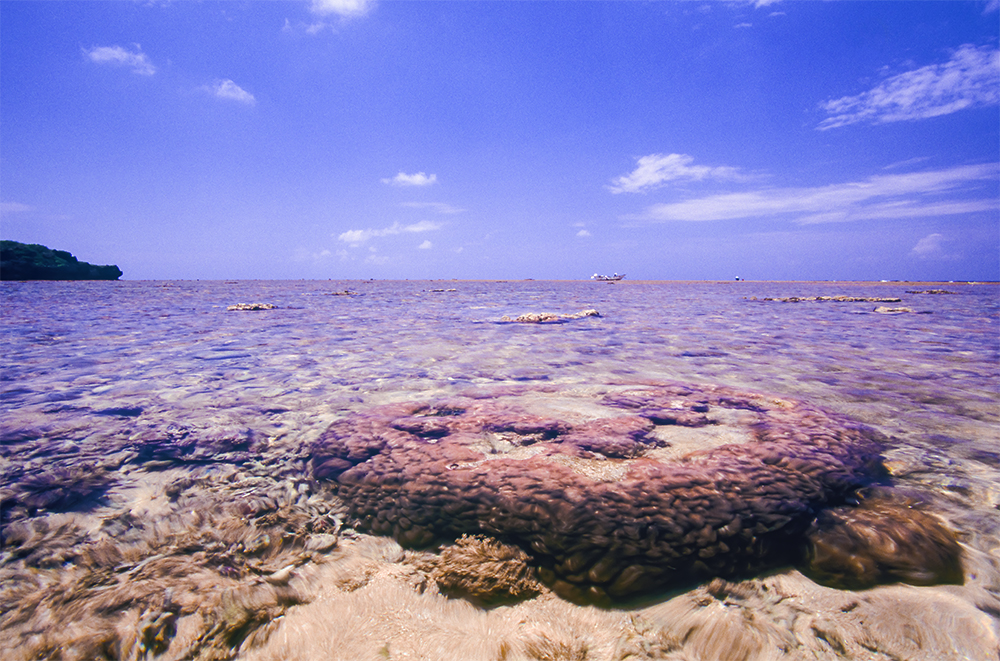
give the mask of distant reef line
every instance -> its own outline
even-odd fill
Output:
[[[0,243],[0,280],[117,280],[124,274],[117,265],[95,265],[79,260],[69,252],[53,249],[37,244],[27,244],[3,239]]]

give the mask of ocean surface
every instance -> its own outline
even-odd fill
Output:
[[[662,382],[720,385],[804,401],[871,426],[891,439],[883,455],[895,486],[920,499],[956,532],[981,577],[969,581],[978,596],[953,593],[981,615],[995,638],[1000,549],[1000,285],[971,283],[727,282],[625,282],[614,283],[560,281],[236,281],[4,282],[0,288],[2,372],[0,383],[0,461],[5,497],[4,527],[54,516],[71,517],[81,531],[74,547],[118,534],[106,522],[126,511],[151,520],[172,512],[162,492],[183,470],[211,481],[216,462],[252,467],[252,447],[294,457],[334,421],[387,403],[430,400],[498,387],[530,400],[532,391],[582,393],[597,387]],[[46,629],[35,612],[0,621],[8,644],[36,654]],[[589,308],[601,315],[541,324],[502,322],[525,313],[574,314]],[[6,539],[2,563],[8,579],[22,581],[26,554]],[[89,489],[62,491],[37,479],[88,481],[87,473],[102,475]],[[55,580],[82,564],[68,556],[42,564]],[[900,302],[816,300],[782,301],[794,297],[899,298]],[[273,474],[296,490],[294,463]],[[229,310],[236,304],[267,304],[273,309]],[[396,658],[391,641],[372,658]],[[963,652],[953,657],[974,659],[988,644]],[[153,643],[134,633],[132,643],[148,650]],[[175,441],[186,448],[180,455],[168,447]],[[875,312],[879,305],[906,311]],[[202,445],[199,437],[226,441]],[[594,643],[588,658],[601,658]],[[25,505],[26,492],[39,498]]]

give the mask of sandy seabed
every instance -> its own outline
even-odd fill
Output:
[[[0,554],[0,646],[6,659],[667,659],[702,660],[809,659],[997,659],[1000,652],[1000,454],[997,450],[1000,301],[996,287],[940,285],[956,295],[906,294],[907,285],[735,284],[437,283],[105,283],[3,283],[5,339],[2,400],[3,548]],[[509,603],[485,608],[455,596],[446,559],[456,546],[405,549],[389,536],[371,535],[355,522],[334,478],[317,478],[312,454],[331,425],[385,407],[500,389],[522,410],[568,420],[601,419],[591,402],[609,388],[668,381],[750,390],[810,403],[883,434],[886,487],[954,532],[961,547],[962,584],[910,585],[902,582],[854,590],[825,587],[787,563],[748,576],[706,577],[607,606],[574,605],[528,574],[517,574],[530,585]],[[707,426],[657,426],[661,455],[747,441],[718,420]],[[910,314],[879,316],[864,302],[764,302],[764,297],[887,296],[900,296]],[[551,326],[498,324],[503,317],[535,312],[572,313],[593,308],[601,313]],[[532,561],[502,549],[488,562],[531,568]],[[226,311],[241,301],[274,304],[272,310]]]

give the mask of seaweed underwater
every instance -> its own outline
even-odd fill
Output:
[[[14,658],[125,659],[159,655],[169,649],[178,658],[229,658],[249,637],[251,641],[290,605],[304,601],[301,591],[289,582],[295,568],[335,546],[337,523],[328,505],[302,501],[298,493],[285,491],[285,485],[232,466],[190,472],[175,469],[160,498],[170,504],[157,513],[105,512],[100,517],[80,516],[80,512],[33,512],[33,516],[5,521],[3,535],[4,557],[0,595],[4,646]],[[42,479],[59,479],[58,471],[32,481],[34,489]],[[16,494],[10,499],[17,507],[28,504]]]

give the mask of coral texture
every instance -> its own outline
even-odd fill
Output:
[[[378,534],[392,535],[405,547],[424,547],[467,534],[485,533],[522,547],[536,559],[541,579],[563,597],[577,601],[605,603],[708,576],[733,576],[792,560],[808,527],[821,509],[842,503],[847,494],[881,476],[880,437],[874,431],[801,402],[721,387],[659,384],[608,390],[592,402],[593,416],[569,420],[517,410],[501,396],[472,396],[435,403],[405,403],[385,406],[335,422],[313,445],[311,465],[315,479],[335,480],[357,526]],[[710,431],[714,427],[727,433],[742,432],[746,442],[730,442],[677,456],[663,432],[666,428]]]

